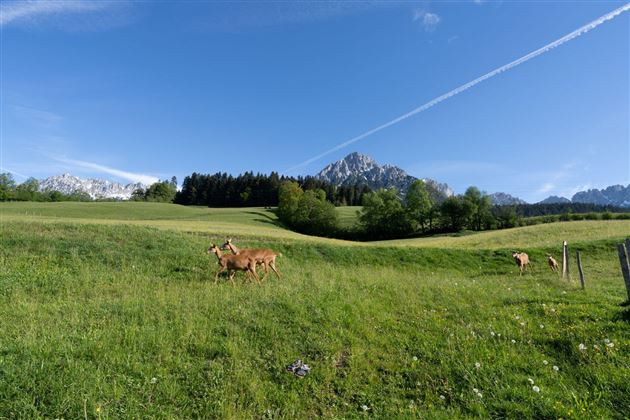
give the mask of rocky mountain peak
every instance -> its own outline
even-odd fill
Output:
[[[396,166],[386,164],[381,166],[371,157],[357,152],[353,152],[342,159],[328,165],[319,172],[316,177],[324,180],[338,186],[347,185],[365,185],[374,190],[381,188],[396,188],[401,194],[405,194],[409,186],[418,179],[409,175],[402,169]],[[428,190],[434,200],[440,201],[454,193],[446,184],[442,184],[430,179],[423,179],[427,185]]]

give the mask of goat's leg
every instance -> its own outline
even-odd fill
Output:
[[[279,279],[281,278],[280,274],[277,270],[275,266],[275,262],[273,259],[269,264],[270,268],[272,269]]]
[[[255,260],[254,262],[253,260],[248,267],[248,272],[252,272],[250,273],[252,274],[259,285],[261,284],[261,282],[255,270],[256,264]]]
[[[234,277],[235,272],[232,270],[230,270],[229,275],[229,279],[231,282],[233,287],[235,286]]]
[[[226,267],[222,266],[221,266],[219,270],[217,271],[215,275],[215,279],[214,283],[215,285],[218,281],[218,275],[224,271],[225,271]]]
[[[268,266],[268,261],[264,260],[261,262],[261,266],[262,264],[264,270],[264,274],[261,280],[264,281],[268,276],[269,271]]]

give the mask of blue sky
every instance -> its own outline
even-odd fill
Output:
[[[127,182],[182,177],[193,172],[284,172],[291,175],[316,173],[325,165],[354,151],[369,154],[379,162],[398,165],[413,175],[449,183],[458,193],[471,184],[489,192],[504,191],[534,202],[552,194],[570,196],[580,189],[630,183],[630,13],[625,13],[560,46],[493,77],[418,114],[309,163],[301,164],[364,132],[396,118],[468,82],[525,55],[626,4],[618,1],[473,1],[337,2],[142,2],[106,1],[2,2],[0,19],[1,41],[1,170],[11,170],[18,182],[29,176],[40,178],[64,172]]]

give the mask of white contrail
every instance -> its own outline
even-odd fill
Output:
[[[309,159],[286,170],[285,172],[289,172],[301,167],[305,166],[327,155],[365,138],[373,134],[398,123],[426,110],[443,101],[467,90],[484,81],[530,60],[559,46],[592,30],[604,23],[629,10],[630,10],[630,2],[623,6],[602,16],[595,20],[556,40],[518,59],[489,72],[436,98],[409,112],[350,139],[328,150]]]

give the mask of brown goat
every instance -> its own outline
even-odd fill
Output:
[[[558,262],[550,255],[548,255],[548,263],[551,270],[555,272],[558,270]]]
[[[223,249],[228,248],[235,255],[242,255],[252,257],[256,262],[256,264],[262,264],[265,272],[262,281],[268,276],[268,268],[270,267],[280,280],[281,277],[275,266],[275,260],[277,256],[283,256],[279,253],[275,253],[272,249],[239,249],[232,243],[232,239],[230,237],[222,247]]]
[[[520,275],[522,275],[524,270],[529,264],[529,258],[527,254],[523,252],[514,252],[512,255],[515,261],[519,267],[520,273]]]
[[[260,285],[260,281],[255,269],[256,267],[256,260],[246,255],[224,255],[216,244],[214,244],[207,250],[208,254],[213,253],[217,256],[220,268],[215,275],[215,285],[218,280],[218,277],[220,273],[227,270],[229,274],[229,279],[234,286],[234,275],[236,271],[246,271],[246,279],[249,279],[251,274]]]

